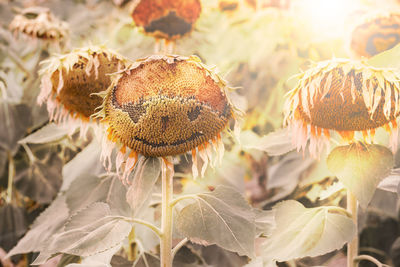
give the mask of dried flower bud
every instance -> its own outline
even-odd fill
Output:
[[[103,46],[93,46],[74,50],[70,53],[63,55],[56,55],[42,63],[47,65],[39,71],[43,76],[41,82],[41,91],[38,97],[38,103],[41,104],[47,101],[47,108],[49,112],[50,121],[62,122],[71,119],[78,119],[81,121],[89,121],[91,115],[95,113],[95,109],[102,105],[102,98],[96,95],[100,92],[106,90],[111,83],[110,74],[118,71],[122,69],[127,65],[128,61],[121,56]]]
[[[201,5],[199,0],[140,0],[132,12],[132,17],[137,26],[143,27],[145,33],[155,36],[157,38],[162,38],[170,40],[178,39],[192,31],[193,25],[199,17],[201,12]]]
[[[346,141],[353,141],[355,132],[362,132],[364,139],[370,134],[372,139],[376,128],[383,127],[388,131],[392,133],[391,144],[394,149],[397,145],[397,126],[396,119],[400,112],[399,99],[400,83],[400,73],[391,69],[380,69],[374,68],[363,62],[336,59],[322,62],[300,75],[300,80],[298,84],[289,94],[285,109],[287,123],[292,126],[295,132],[293,136],[299,149],[305,147],[310,135],[310,154],[317,155],[324,145],[329,143],[330,130],[337,131]]]
[[[138,153],[150,157],[161,157],[172,156],[192,151],[194,176],[197,176],[196,147],[204,163],[202,173],[203,175],[208,161],[212,162],[212,146],[217,154],[222,155],[223,147],[220,136],[233,114],[233,109],[227,98],[225,91],[226,84],[222,79],[204,66],[197,57],[165,56],[152,56],[135,63],[124,72],[116,76],[104,99],[103,108],[98,114],[109,125],[108,136],[104,149],[104,158],[109,159],[112,147],[116,145],[121,148],[117,165],[117,171],[126,157],[126,148],[131,150],[130,157],[136,158]],[[123,176],[127,177],[134,165],[128,159]]]
[[[52,14],[48,8],[40,7],[30,7],[22,10],[21,14],[16,15],[10,24],[10,30],[16,32],[25,34],[33,38],[42,39],[48,41],[56,42],[60,42],[67,38],[69,34],[69,29],[67,23],[59,20]]]
[[[374,17],[373,19],[369,19],[365,21],[361,24],[354,28],[351,38],[351,48],[357,56],[362,57],[370,57],[389,49],[392,48],[400,42],[400,14],[389,14],[391,15]]]

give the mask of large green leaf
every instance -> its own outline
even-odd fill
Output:
[[[399,62],[400,54],[400,44],[397,45],[391,49],[378,54],[368,60],[367,63],[375,67],[382,68],[400,68],[400,60]]]
[[[256,258],[255,258],[252,260],[247,264],[243,267],[277,267],[276,262],[275,260],[266,260],[260,256]]]
[[[103,165],[99,163],[100,156],[101,150],[101,145],[95,138],[93,141],[64,166],[62,171],[63,177],[63,183],[61,187],[61,191],[67,190],[71,183],[80,176],[89,174],[92,175],[97,175],[101,173],[105,172]]]
[[[126,221],[123,217],[113,215],[108,204],[97,202],[71,217],[69,222],[65,226],[64,231],[53,236],[46,246],[41,252],[33,264],[42,264],[53,255],[57,253],[66,253],[86,257],[105,251],[121,244],[128,235],[132,228],[132,224]]]
[[[104,202],[109,204],[112,210],[117,210],[119,215],[123,215],[130,216],[130,208],[125,200],[126,188],[116,175],[110,175],[112,174],[100,177],[92,175],[83,175],[74,180],[66,193],[66,201],[71,212],[72,213],[79,211],[96,202]]]
[[[20,192],[41,204],[49,204],[57,194],[62,183],[61,168],[62,170],[62,160],[57,153],[53,152],[48,153],[44,159],[33,159],[26,168],[17,168],[15,180],[15,186]]]
[[[365,208],[371,200],[376,189],[380,181],[384,178],[389,175],[394,164],[393,155],[389,149],[383,146],[359,143],[354,143],[349,145],[336,147],[329,155],[327,159],[327,164],[330,171],[335,174],[338,178],[345,186],[349,190],[354,194],[362,207]]]
[[[350,216],[344,209],[336,207],[330,207],[306,208],[299,202],[293,200],[290,200],[279,203],[274,207],[276,227],[270,236],[263,245],[261,253],[265,259],[283,261],[310,256],[312,257],[325,254],[334,250],[339,249],[346,243],[350,241],[355,234],[355,228]]]
[[[271,156],[276,156],[281,155],[287,153],[295,148],[292,142],[291,134],[288,128],[283,128],[262,137],[260,137],[255,133],[251,131],[245,131],[241,133],[240,138],[241,144],[243,148],[247,150],[250,149],[254,149],[263,151],[267,153]]]
[[[220,186],[210,193],[203,193],[197,194],[194,198],[195,202],[184,207],[177,215],[176,222],[178,231],[193,242],[208,245],[215,244],[225,249],[236,252],[241,255],[254,256],[254,240],[256,236],[255,214],[253,210],[244,199],[241,194],[232,188],[224,186]]]
[[[153,188],[160,174],[161,170],[161,162],[159,158],[143,158],[143,157],[139,160],[133,179],[132,184],[129,188],[126,194],[126,198],[133,211],[134,216],[138,216],[143,209],[146,208],[146,204],[150,198],[153,191]]]
[[[20,140],[19,139],[19,143],[23,143],[40,144],[54,142],[58,141],[67,136],[70,131],[69,127],[65,126],[57,125],[53,123],[51,123],[44,126],[38,130],[31,134]]]
[[[49,239],[56,233],[61,230],[69,215],[69,211],[65,201],[65,196],[58,196],[53,202],[45,211],[41,213],[39,217],[38,216],[31,228],[12,250],[8,254],[9,256],[26,253],[33,252],[37,252],[45,248],[45,242]]]
[[[396,168],[391,171],[390,175],[386,177],[379,183],[378,188],[383,190],[399,194],[400,176],[400,169],[398,168]]]
[[[0,102],[0,129],[2,129],[0,132],[0,147],[6,150],[13,151],[11,152],[15,153],[18,146],[18,140],[22,138],[27,132],[27,128],[31,126],[32,122],[32,118],[30,109],[27,105],[23,104],[13,104],[4,102]]]
[[[26,212],[23,208],[17,206],[17,205],[5,203],[0,208],[0,247],[7,251],[13,247],[18,241],[21,236],[23,236],[27,229]]]
[[[65,266],[66,267],[111,267],[110,263],[113,256],[118,250],[120,250],[121,246],[116,246],[114,247],[109,249],[91,256],[85,257],[84,257],[80,263],[71,263]]]

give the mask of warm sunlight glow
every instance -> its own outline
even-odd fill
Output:
[[[350,0],[303,0],[296,3],[301,12],[304,17],[304,19],[310,23],[313,30],[317,31],[322,34],[332,36],[339,34],[343,31],[344,27],[347,23],[350,18],[350,14],[354,12],[357,5],[356,2],[358,1]]]

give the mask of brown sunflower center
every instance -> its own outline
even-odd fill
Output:
[[[300,103],[295,113],[295,117],[315,126],[327,129],[332,129],[338,131],[360,131],[377,128],[382,126],[394,119],[398,114],[395,115],[395,96],[393,86],[387,83],[385,90],[378,90],[379,86],[378,81],[374,78],[364,81],[361,73],[356,74],[354,70],[345,75],[341,68],[334,68],[331,72],[324,74],[323,78],[319,84],[317,90],[312,99],[310,93],[306,99],[300,97]],[[391,109],[389,119],[384,115],[385,93],[386,90],[391,90]],[[365,101],[371,101],[374,107],[373,110],[367,108]],[[311,78],[303,90],[307,90],[313,79]],[[366,93],[364,86],[368,88]]]
[[[73,113],[75,112],[89,118],[102,103],[102,98],[96,95],[91,95],[94,93],[98,93],[107,89],[111,82],[110,76],[108,74],[118,71],[118,59],[114,57],[110,60],[107,57],[107,55],[99,54],[97,56],[99,62],[98,67],[93,66],[90,71],[90,76],[86,72],[88,62],[88,59],[81,57],[78,62],[73,65],[72,69],[67,72],[64,68],[62,71],[63,86],[57,97],[57,98],[67,110]],[[57,89],[59,82],[59,71],[56,71],[52,76],[53,91]]]
[[[170,37],[177,36],[175,35],[180,35],[182,36],[191,31],[192,27],[192,24],[187,22],[182,18],[178,16],[177,15],[175,11],[171,11],[167,15],[155,20],[151,21],[152,22],[148,25],[144,27],[145,31],[149,33],[153,33],[158,31],[166,34]]]
[[[140,0],[132,13],[132,17],[136,24],[144,28],[145,32],[155,35],[158,37],[172,39],[182,36],[191,31],[193,23],[198,19],[201,11],[201,5],[199,0]]]
[[[113,133],[122,144],[146,156],[161,156],[176,155],[189,151],[206,142],[215,138],[225,127],[232,115],[232,109],[221,86],[213,80],[205,69],[190,61],[180,60],[169,62],[162,60],[156,59],[144,63],[122,75],[111,90],[105,103],[105,115]]]
[[[209,106],[193,98],[157,96],[141,100],[135,103],[126,103],[121,106],[115,101],[115,94],[110,100],[106,107],[106,112],[109,119],[110,126],[115,134],[119,137],[123,144],[138,152],[148,156],[160,156],[180,154],[193,149],[205,142],[217,136],[218,133],[223,130],[231,115],[231,109],[227,101],[225,107],[222,113],[214,110]]]

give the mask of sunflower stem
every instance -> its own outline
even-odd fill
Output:
[[[352,241],[348,243],[347,248],[347,266],[350,267],[356,267],[354,259],[357,257],[358,253],[358,242],[359,244],[358,235],[358,221],[357,217],[358,215],[358,211],[357,207],[358,205],[357,200],[353,193],[348,190],[347,191],[347,209],[351,214],[353,222],[355,226],[356,231],[356,235]]]
[[[156,38],[155,42],[154,51],[155,54],[159,54],[161,49],[161,40],[157,38]]]
[[[173,197],[173,177],[174,175],[173,164],[169,162],[163,158],[162,163],[162,209],[161,228],[162,232],[160,248],[161,260],[161,267],[172,267],[172,237],[173,215],[173,208],[170,204]]]
[[[14,162],[11,152],[8,152],[8,181],[6,199],[6,203],[11,203],[12,199],[13,185],[13,181],[15,173]]]

